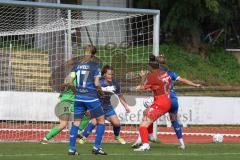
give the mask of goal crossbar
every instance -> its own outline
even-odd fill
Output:
[[[0,5],[16,6],[21,7],[29,7],[44,8],[48,8],[63,9],[80,10],[96,11],[107,12],[127,13],[140,14],[145,14],[156,15],[160,14],[160,10],[148,9],[142,9],[124,8],[112,7],[94,6],[81,5],[63,4],[52,3],[40,2],[34,2],[18,1],[0,0]]]

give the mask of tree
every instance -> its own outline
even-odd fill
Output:
[[[138,0],[135,4],[136,6],[141,8],[144,7],[159,9],[161,10],[161,29],[162,33],[171,33],[175,42],[182,44],[187,50],[194,52],[198,52],[202,45],[202,33],[212,29],[225,28],[230,23],[234,16],[239,13],[240,5],[240,0],[157,0],[159,1],[146,0],[142,1]],[[235,10],[236,14],[232,14]]]

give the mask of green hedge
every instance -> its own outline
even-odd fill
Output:
[[[167,59],[167,66],[172,70],[176,72],[181,76],[192,80],[204,82],[207,85],[240,85],[240,66],[238,63],[236,58],[230,53],[225,51],[224,49],[214,48],[209,49],[207,53],[207,58],[203,59],[200,55],[196,54],[188,53],[182,48],[176,45],[172,44],[164,44],[160,46],[160,51],[166,55]]]

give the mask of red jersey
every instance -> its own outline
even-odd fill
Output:
[[[156,69],[147,75],[147,77],[144,86],[145,89],[151,89],[154,93],[154,104],[153,104],[149,107],[147,111],[146,116],[154,122],[156,120],[161,116],[170,111],[171,104],[169,96],[171,85],[171,78],[168,74],[168,73],[164,71],[159,69]]]
[[[159,69],[155,69],[147,75],[146,81],[144,85],[145,90],[146,89],[150,89],[153,90],[154,94],[154,96],[164,95],[165,94],[169,94],[171,86],[171,78],[166,71],[161,70]]]

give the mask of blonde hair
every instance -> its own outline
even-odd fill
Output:
[[[93,61],[97,58],[95,56],[97,52],[97,51],[96,47],[92,45],[88,45],[84,47],[84,57],[79,61],[82,62]]]
[[[96,54],[97,50],[95,46],[91,45],[88,45],[84,47],[84,55],[89,55],[94,56]]]

